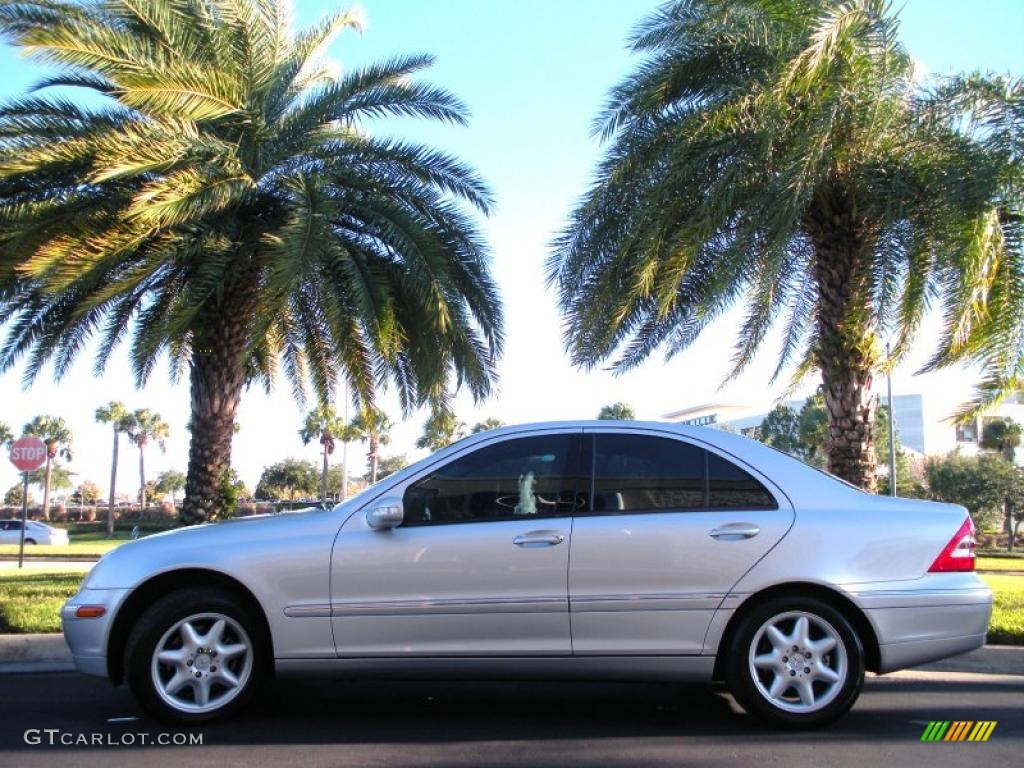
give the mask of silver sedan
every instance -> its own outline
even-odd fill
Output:
[[[974,570],[974,529],[961,506],[872,496],[755,441],[713,429],[641,422],[572,422],[509,427],[472,436],[413,465],[332,509],[247,518],[155,535],[120,547],[103,558],[62,612],[65,635],[80,671],[127,683],[145,710],[162,719],[195,722],[222,717],[243,707],[272,673],[312,675],[726,681],[743,708],[778,725],[807,728],[832,721],[854,705],[866,670],[882,673],[973,650],[984,643],[993,598]]]

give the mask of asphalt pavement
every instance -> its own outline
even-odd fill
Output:
[[[774,732],[739,711],[725,692],[708,687],[659,684],[547,683],[280,681],[271,685],[253,710],[231,722],[186,729],[166,728],[141,716],[126,690],[74,673],[0,675],[0,766],[203,766],[383,766],[401,768],[408,766],[515,766],[607,768],[617,766],[857,766],[928,766],[1017,766],[1024,751],[1024,677],[931,673],[869,679],[854,710],[833,726],[815,732]],[[989,741],[921,743],[921,734],[931,720],[998,721]],[[174,741],[198,737],[203,745],[173,745]]]

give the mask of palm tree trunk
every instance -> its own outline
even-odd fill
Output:
[[[321,498],[322,502],[326,507],[327,501],[328,466],[328,454],[327,443],[324,441],[323,448],[323,458],[321,484]]]
[[[873,377],[877,362],[876,340],[870,292],[871,237],[865,233],[848,198],[839,193],[830,197],[822,209],[811,214],[805,223],[815,249],[814,266],[818,292],[818,329],[817,360],[822,376],[824,399],[829,418],[828,467],[830,472],[870,492],[877,491],[877,462],[874,446],[874,426],[878,399],[873,390]]]
[[[139,463],[140,485],[140,497],[141,513],[145,516],[146,506],[146,485],[145,476],[144,453],[144,443],[139,443]]]
[[[377,480],[377,473],[379,440],[375,434],[371,434],[369,438],[369,449],[368,456],[370,472],[370,485],[375,484]]]
[[[185,524],[201,523],[215,518],[225,511],[220,489],[230,465],[235,418],[245,380],[243,356],[246,340],[246,322],[251,302],[240,300],[234,305],[226,292],[223,313],[206,324],[206,331],[194,336],[190,378],[191,394],[191,435],[187,478],[181,518]]]
[[[106,530],[108,539],[114,537],[115,519],[115,494],[119,447],[119,431],[115,425],[113,432],[113,444],[111,474],[109,494],[109,501]]]
[[[52,459],[48,451],[46,462],[44,484],[43,513],[43,520],[50,521],[49,506],[50,490],[52,463]]]

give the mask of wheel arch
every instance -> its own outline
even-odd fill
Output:
[[[237,598],[256,619],[259,625],[257,629],[261,634],[269,652],[269,658],[273,660],[273,639],[265,612],[255,595],[239,580],[220,571],[195,567],[166,571],[155,575],[143,582],[129,594],[115,616],[107,642],[107,664],[108,676],[116,686],[124,681],[124,657],[127,640],[133,627],[148,607],[160,598],[175,591],[192,588],[220,589]]]
[[[862,609],[847,596],[835,589],[818,583],[808,582],[788,582],[771,586],[751,594],[735,609],[722,634],[716,655],[713,678],[720,681],[725,677],[725,658],[732,643],[733,636],[745,616],[765,600],[788,596],[797,597],[812,597],[822,600],[838,611],[848,620],[862,642],[865,656],[865,669],[876,673],[881,667],[880,648],[875,629]]]

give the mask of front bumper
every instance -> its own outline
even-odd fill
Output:
[[[61,618],[65,640],[71,651],[77,669],[82,673],[108,678],[108,671],[106,653],[111,628],[118,609],[131,590],[127,589],[91,589],[83,588],[65,604],[61,610]],[[74,614],[81,605],[102,606],[106,609],[102,616],[95,618],[79,618]]]

